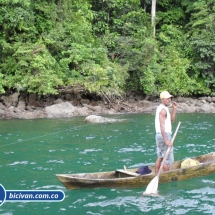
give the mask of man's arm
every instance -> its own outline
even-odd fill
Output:
[[[176,113],[177,103],[175,102],[172,103],[172,109],[171,120],[172,124],[174,122],[176,117]]]

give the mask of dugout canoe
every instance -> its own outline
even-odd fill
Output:
[[[56,174],[57,177],[65,187],[69,190],[75,189],[92,188],[100,188],[104,187],[113,188],[135,188],[147,186],[149,183],[156,175],[154,172],[154,166],[148,166],[153,171],[149,174],[145,175],[140,175],[136,173],[138,168],[132,169],[122,170],[118,170],[107,172],[86,173],[70,174]],[[169,182],[180,181],[189,179],[197,177],[210,175],[215,173],[215,152],[195,157],[191,157],[199,162],[198,165],[185,168],[180,167],[183,160],[175,161],[171,166],[169,171],[161,173],[159,179],[160,184]]]

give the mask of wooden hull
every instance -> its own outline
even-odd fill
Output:
[[[107,187],[112,188],[134,188],[147,186],[149,183],[156,175],[154,172],[154,166],[148,166],[152,171],[152,173],[146,175],[132,176],[116,171],[106,172],[91,173],[71,174],[58,174],[56,175],[62,183],[68,190],[72,189],[95,188]],[[180,168],[181,162],[184,160],[174,162],[171,166],[170,171],[161,173],[159,179],[159,184],[175,181],[180,181],[185,180],[196,177],[209,175],[215,173],[215,152],[200,156],[192,157],[200,162],[198,165],[186,168]],[[128,169],[127,171],[134,173],[138,170],[136,169]]]

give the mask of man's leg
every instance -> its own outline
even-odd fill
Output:
[[[157,158],[155,165],[155,173],[158,173],[159,169],[160,169],[161,163],[163,159],[164,158]],[[163,171],[169,171],[169,165],[165,164],[163,166]]]
[[[169,166],[166,164],[164,164],[163,167],[163,171],[169,171]]]
[[[159,169],[160,169],[161,163],[163,159],[164,158],[157,158],[155,165],[155,173],[158,173]]]

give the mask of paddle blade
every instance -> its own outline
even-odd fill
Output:
[[[143,192],[143,195],[157,194],[158,185],[159,179],[159,177],[157,176],[155,176],[148,185],[145,192]]]

